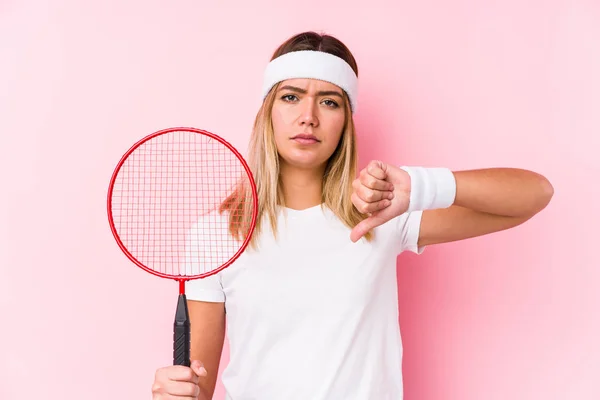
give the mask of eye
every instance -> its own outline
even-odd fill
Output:
[[[298,98],[294,95],[292,94],[288,94],[283,96],[282,95],[281,99],[287,102],[291,102],[297,99]]]
[[[337,108],[338,106],[338,105],[335,101],[331,100],[327,99],[329,100],[324,100],[324,103],[328,106],[333,108]]]

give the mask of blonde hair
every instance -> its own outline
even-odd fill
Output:
[[[258,197],[258,213],[254,230],[249,246],[255,249],[259,237],[264,231],[265,216],[267,218],[273,235],[277,236],[277,217],[279,210],[285,203],[280,179],[279,160],[272,123],[272,110],[279,84],[276,84],[265,98],[256,116],[249,144],[248,165],[255,181]],[[345,110],[345,121],[342,134],[338,145],[328,161],[324,173],[322,188],[322,204],[330,209],[347,227],[352,228],[366,217],[356,209],[351,200],[352,182],[356,175],[358,159],[355,127],[347,95],[343,91]],[[219,212],[230,211],[229,226],[230,233],[239,240],[244,240],[247,236],[250,224],[253,205],[251,188],[245,181],[220,205]],[[324,47],[323,42],[329,40],[338,52],[340,48],[345,49],[345,58],[349,58],[356,72],[356,64],[349,51],[336,39],[326,35],[322,36],[313,32],[309,32],[294,36],[284,43],[274,54],[274,58],[286,52],[308,47],[316,47],[320,50]],[[368,240],[372,240],[373,232],[368,232],[364,237]],[[315,46],[314,41],[319,43]]]

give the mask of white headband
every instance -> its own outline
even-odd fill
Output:
[[[264,73],[263,88],[262,94],[264,99],[273,86],[279,82],[287,79],[302,78],[311,78],[329,82],[338,86],[345,91],[349,98],[352,112],[356,112],[357,100],[357,77],[350,65],[340,58],[334,55],[325,52],[308,50],[304,50],[287,53],[276,58],[268,64]]]

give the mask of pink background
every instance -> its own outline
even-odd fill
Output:
[[[109,230],[105,208],[107,185],[116,162],[132,143],[153,131],[172,126],[196,126],[224,136],[244,153],[257,107],[263,68],[277,45],[296,32],[313,29],[338,35],[354,52],[360,66],[360,108],[357,119],[361,144],[361,166],[373,158],[406,165],[446,166],[455,170],[501,166],[528,168],[546,175],[554,185],[556,194],[550,206],[533,220],[513,230],[467,241],[431,247],[420,257],[405,253],[399,257],[400,309],[405,351],[404,367],[406,400],[600,399],[600,264],[597,250],[600,102],[600,7],[597,1],[368,1],[353,7],[347,1],[247,2],[222,7],[207,1],[5,1],[0,2],[0,120],[1,146],[0,249],[0,399],[13,400],[45,398],[66,400],[148,399],[155,369],[171,362],[172,321],[177,292],[177,283],[153,277],[133,265],[120,251]],[[224,398],[220,384],[215,399]]]

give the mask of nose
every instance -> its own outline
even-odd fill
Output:
[[[301,106],[300,111],[301,112],[299,120],[301,125],[306,126],[310,126],[314,127],[318,126],[319,122],[316,113],[316,106],[311,98],[306,98]]]

